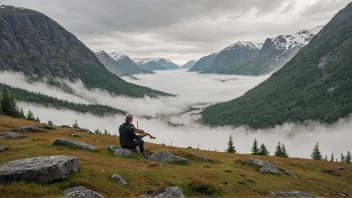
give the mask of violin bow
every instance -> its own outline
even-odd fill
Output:
[[[148,133],[147,133],[150,138],[152,139],[156,139],[156,138]],[[137,122],[137,129],[139,129],[138,120]]]

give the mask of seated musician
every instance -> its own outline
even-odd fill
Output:
[[[122,124],[119,128],[120,140],[120,144],[122,148],[131,149],[136,150],[136,147],[139,146],[140,152],[143,156],[145,156],[144,149],[144,140],[143,142],[142,138],[148,135],[148,133],[144,133],[144,132],[145,131],[136,129],[132,123],[133,121],[133,116],[129,114],[128,114],[125,119],[125,123]],[[138,132],[142,134],[137,136],[135,132]]]

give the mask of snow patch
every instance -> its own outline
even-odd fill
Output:
[[[127,56],[119,52],[113,52],[109,54],[115,61],[118,61],[126,57],[127,57]]]
[[[238,41],[238,42],[229,46],[222,50],[222,51],[226,51],[234,49],[239,48],[245,47],[251,49],[261,49],[263,45],[262,43],[244,42],[246,41]]]

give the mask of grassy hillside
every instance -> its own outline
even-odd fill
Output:
[[[0,153],[0,164],[21,158],[50,155],[67,155],[79,157],[79,172],[72,175],[67,179],[63,181],[46,184],[27,183],[19,182],[8,184],[0,184],[0,197],[56,197],[64,190],[70,187],[81,185],[96,191],[107,197],[135,197],[140,194],[151,192],[170,186],[177,186],[181,187],[186,197],[205,197],[205,195],[193,191],[189,186],[190,181],[196,178],[205,180],[223,192],[209,197],[265,197],[271,191],[282,191],[299,190],[326,197],[339,197],[338,192],[342,192],[352,195],[352,171],[338,171],[336,167],[352,167],[352,165],[303,159],[287,159],[275,157],[255,157],[269,161],[278,167],[288,169],[299,177],[297,178],[281,175],[262,174],[256,171],[254,166],[243,165],[240,161],[254,156],[171,147],[147,143],[146,148],[153,152],[164,150],[183,156],[191,160],[192,164],[188,166],[175,164],[167,164],[163,167],[151,167],[147,161],[138,156],[128,157],[118,157],[103,148],[108,145],[118,144],[118,138],[110,136],[98,135],[78,132],[82,138],[72,138],[67,135],[77,132],[72,129],[56,127],[59,130],[42,133],[35,133],[23,132],[29,137],[24,139],[0,139],[0,144],[9,147],[8,151]],[[51,146],[54,140],[59,137],[66,138],[91,144],[97,147],[98,151],[94,152]],[[0,116],[0,132],[9,131],[14,127],[26,125],[38,125],[40,123]],[[199,161],[186,154],[187,151],[199,153],[217,163],[208,163]],[[109,178],[115,173],[119,174],[128,182],[129,186],[121,186]],[[331,170],[340,176],[329,175],[327,170]]]

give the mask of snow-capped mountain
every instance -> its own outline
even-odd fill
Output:
[[[223,49],[216,57],[213,64],[207,69],[202,72],[205,73],[210,73],[227,74],[232,73],[233,68],[234,68],[238,65],[242,65],[247,63],[256,56],[259,52],[263,45],[264,44],[249,42],[240,41]]]
[[[134,58],[133,60],[136,64],[141,65],[141,66],[151,62],[154,62],[162,66],[163,68],[168,69],[177,69],[181,68],[170,60],[163,58],[141,58],[143,59]],[[153,65],[157,66],[154,63],[153,64]],[[159,69],[154,69],[157,70],[161,70]],[[147,64],[150,65],[152,65],[151,64]]]
[[[102,50],[96,49],[91,50],[94,52],[96,56],[99,60],[105,67],[107,69],[112,73],[118,76],[132,75],[135,74],[152,73],[151,71],[147,70],[141,68],[136,64],[127,56],[119,52],[113,52],[109,54]]]

